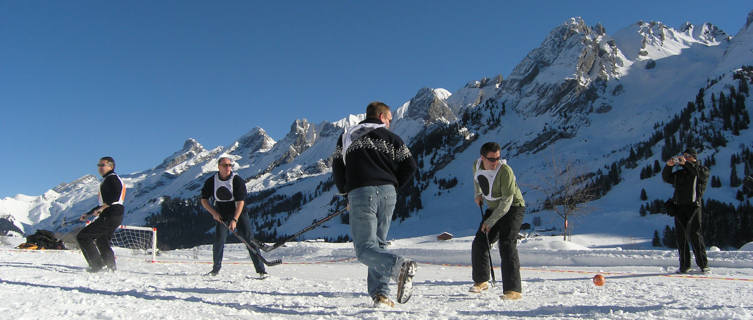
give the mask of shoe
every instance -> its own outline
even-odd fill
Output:
[[[413,285],[412,281],[417,269],[417,264],[413,261],[407,260],[403,260],[398,278],[397,302],[403,304],[407,302],[411,298],[413,289]]]
[[[503,300],[518,300],[522,298],[522,294],[520,292],[512,291],[504,291],[502,296],[500,298]]]
[[[103,267],[89,267],[85,270],[89,273],[97,273],[101,271],[103,271]]]
[[[678,274],[685,274],[690,273],[688,272],[692,269],[688,267],[689,268],[680,268],[675,272]]]
[[[262,273],[258,273],[258,278],[256,279],[263,280],[268,278],[271,276],[266,272],[260,272]]]
[[[474,284],[469,290],[470,293],[480,293],[489,289],[489,282],[487,281],[483,282]]]
[[[384,295],[382,294],[377,294],[377,295],[373,297],[374,307],[377,308],[384,307],[393,308],[395,304],[394,302]]]
[[[219,272],[219,270],[214,270],[214,269],[209,272],[203,275],[206,276],[217,276]]]
[[[705,274],[709,274],[711,273],[711,269],[708,267],[703,267],[702,269],[701,267],[701,272]]]
[[[116,272],[117,270],[117,269],[116,265],[108,265],[104,270],[108,272]]]

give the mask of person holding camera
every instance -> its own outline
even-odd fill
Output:
[[[681,155],[668,160],[662,172],[663,181],[673,185],[674,191],[670,204],[669,214],[675,218],[675,231],[679,256],[680,266],[677,272],[681,274],[687,273],[691,270],[690,261],[690,250],[688,246],[688,240],[691,243],[697,266],[705,273],[710,272],[702,233],[702,197],[704,193],[709,175],[709,169],[703,166],[697,162],[697,154],[695,150],[689,148]],[[677,166],[680,170],[674,170]]]

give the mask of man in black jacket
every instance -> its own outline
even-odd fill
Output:
[[[88,272],[100,272],[105,266],[110,271],[116,271],[115,257],[110,244],[112,236],[123,220],[124,210],[124,201],[126,189],[125,185],[120,178],[114,171],[116,163],[112,157],[102,157],[98,163],[98,172],[103,178],[99,191],[99,205],[81,216],[80,220],[84,221],[91,216],[97,216],[95,220],[80,231],[77,236],[78,243],[89,266]]]
[[[697,152],[692,149],[687,149],[683,155],[668,160],[662,172],[662,177],[665,182],[673,185],[675,190],[672,198],[673,208],[670,213],[675,219],[675,231],[679,253],[680,267],[677,273],[686,273],[690,271],[690,252],[687,241],[691,242],[696,263],[703,273],[710,272],[702,234],[702,217],[701,208],[703,195],[709,175],[709,170],[697,162]],[[679,170],[672,171],[677,164],[683,167]]]
[[[367,106],[366,119],[357,125],[346,129],[338,140],[333,159],[333,173],[335,182],[340,193],[347,194],[350,215],[349,220],[356,255],[360,262],[368,266],[368,292],[376,306],[394,306],[394,302],[388,298],[390,278],[398,282],[397,302],[406,303],[412,294],[412,280],[416,270],[416,263],[386,250],[387,236],[396,202],[396,189],[408,183],[416,170],[416,164],[409,149],[398,136],[388,130],[392,116],[389,106],[381,102],[372,102]]]
[[[244,180],[232,171],[233,161],[228,157],[221,157],[218,161],[218,173],[207,178],[201,191],[201,204],[212,216],[216,220],[215,233],[215,240],[213,246],[213,269],[206,275],[215,276],[220,272],[226,238],[228,234],[228,228],[232,231],[238,230],[241,237],[250,243],[253,237],[249,218],[244,209],[247,192]],[[264,278],[268,276],[264,265],[259,258],[252,250],[248,249],[251,259],[260,278]],[[209,199],[214,199],[214,206],[209,203]]]

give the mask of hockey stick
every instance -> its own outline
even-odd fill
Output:
[[[268,252],[272,250],[272,246],[254,238],[250,238],[250,243],[259,248],[263,251],[266,252]]]
[[[66,220],[64,217],[60,225],[60,227],[64,227],[68,225],[85,223],[85,221],[80,221],[79,219],[71,220]]]
[[[253,246],[240,236],[239,236],[235,230],[231,230],[225,222],[220,220],[219,222],[224,226],[238,239],[255,255],[267,266],[274,266],[278,265],[282,263],[282,259],[277,259],[270,261],[263,257],[259,251],[257,247]]]
[[[324,223],[341,214],[345,212],[347,209],[342,209],[335,212],[319,220],[290,236],[282,240],[277,242],[271,246],[262,247],[262,251],[268,252],[278,248],[282,246],[287,242],[291,241],[297,238],[304,233],[312,230]]]
[[[93,214],[93,213],[99,206],[93,208],[87,212],[83,214],[86,218],[85,220],[81,220],[81,218],[76,218],[72,220],[67,220],[64,216],[61,222],[60,227],[65,227],[65,226],[73,224],[86,223],[86,219],[87,221]]]
[[[491,255],[491,249],[492,249],[490,241],[489,242],[488,232],[485,233],[486,242],[488,249],[488,257],[490,268],[492,282],[492,286],[495,287],[496,285],[495,272],[494,272],[492,256]],[[479,206],[482,218],[482,225],[483,223],[484,217],[483,204],[480,204]]]

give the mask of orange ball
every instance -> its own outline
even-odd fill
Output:
[[[605,283],[605,279],[603,275],[599,274],[598,274],[593,277],[593,283],[597,286],[603,286]]]

